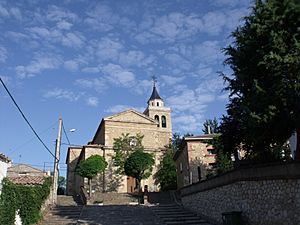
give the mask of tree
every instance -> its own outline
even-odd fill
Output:
[[[211,134],[218,133],[218,121],[215,116],[214,119],[209,119],[205,120],[205,122],[203,124],[203,128],[202,130],[204,134]]]
[[[143,150],[144,148],[142,144],[143,135],[139,134],[134,135],[130,135],[129,133],[124,134],[124,133],[120,136],[122,137],[116,138],[114,139],[113,148],[115,152],[113,159],[114,164],[117,168],[117,173],[120,174],[124,174],[124,164],[129,155],[133,152],[137,150]]]
[[[148,178],[151,174],[153,165],[155,164],[154,158],[152,154],[146,153],[141,150],[137,150],[135,151],[129,155],[124,164],[124,170],[126,175],[135,178],[137,182],[138,189],[140,192],[141,186],[141,180],[144,179]]]
[[[235,152],[237,147],[242,143],[249,157],[256,160],[263,160],[276,158],[276,153],[278,146],[281,148],[294,131],[298,131],[297,135],[300,140],[300,34],[300,5],[298,0],[267,0],[265,1],[257,0],[254,8],[249,16],[245,18],[243,25],[235,30],[232,34],[234,42],[223,50],[227,56],[225,64],[229,65],[233,72],[231,76],[222,75],[229,86],[225,87],[230,93],[230,101],[227,107],[227,116],[223,117],[220,128],[221,136],[224,146],[224,151]],[[300,159],[300,141],[297,140],[296,159]]]
[[[172,190],[177,189],[177,182],[176,165],[175,161],[173,159],[174,153],[173,149],[171,145],[168,145],[164,154],[162,160],[159,166],[158,170],[155,175],[156,181],[158,184],[159,182],[162,191]]]
[[[80,161],[76,169],[76,173],[81,176],[84,177],[88,178],[89,192],[89,196],[91,196],[92,191],[91,182],[92,178],[93,178],[99,173],[104,171],[107,166],[107,163],[103,157],[98,155],[93,155],[91,156],[85,160]]]

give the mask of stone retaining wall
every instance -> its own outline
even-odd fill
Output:
[[[184,207],[198,213],[216,224],[222,224],[222,212],[242,211],[242,216],[244,220],[245,224],[258,225],[300,225],[300,163],[290,163],[284,164],[280,164],[258,166],[251,168],[245,168],[233,171],[209,180],[204,181],[185,187],[181,189],[182,200]]]

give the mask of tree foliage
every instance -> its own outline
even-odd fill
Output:
[[[148,178],[151,174],[154,163],[155,163],[153,155],[142,151],[143,150],[136,150],[129,155],[124,164],[124,171],[127,176],[130,176],[136,179],[139,188],[140,190],[140,183],[142,179],[144,179]]]
[[[202,130],[204,134],[211,134],[218,133],[218,121],[215,116],[214,119],[209,119],[205,120],[204,125],[203,123],[203,128]]]
[[[89,194],[90,196],[92,191],[91,188],[91,181],[95,176],[101,172],[103,172],[107,166],[107,163],[103,157],[98,155],[93,155],[91,156],[85,160],[80,161],[76,169],[76,173],[81,176],[84,177],[88,178],[89,188]]]
[[[234,152],[237,160],[237,149],[242,143],[248,157],[257,160],[270,160],[276,158],[275,151],[282,146],[295,130],[300,136],[300,5],[298,0],[267,0],[265,1],[257,0],[254,8],[249,16],[244,19],[244,24],[236,29],[232,34],[234,42],[223,50],[227,56],[225,64],[229,65],[233,72],[231,76],[223,76],[228,85],[226,88],[230,93],[230,101],[227,107],[227,115],[223,117],[220,127],[221,136],[220,139],[223,143],[225,152]],[[300,140],[297,146],[296,158],[300,158],[299,148]]]
[[[174,151],[171,145],[168,145],[166,149],[163,156],[157,172],[155,173],[156,182],[159,183],[162,191],[172,190],[176,190],[177,188],[177,183],[176,164],[174,160],[173,161]]]
[[[142,152],[144,148],[142,144],[143,136],[142,134],[131,135],[128,133],[124,134],[124,133],[120,136],[122,137],[116,138],[114,139],[113,148],[115,152],[115,154],[113,158],[114,166],[118,167],[117,168],[117,172],[120,174],[125,174],[124,167],[125,162],[129,155],[133,152],[137,150],[142,150]]]

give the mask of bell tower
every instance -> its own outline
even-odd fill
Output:
[[[169,107],[165,107],[164,101],[163,100],[158,93],[156,86],[157,81],[155,76],[152,77],[153,81],[153,88],[152,93],[148,101],[148,105],[145,111],[144,110],[144,114],[157,121],[158,123],[158,131],[165,134],[162,135],[166,137],[164,138],[167,139],[167,144],[166,142],[167,145],[169,140],[172,136],[172,132],[171,115],[171,110]]]

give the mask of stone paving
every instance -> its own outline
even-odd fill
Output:
[[[206,221],[200,218],[196,215],[192,213],[185,210],[179,206],[173,205],[147,206],[136,205],[109,205],[105,206],[85,206],[82,212],[77,224],[84,225],[184,225],[188,224],[193,225],[211,225]]]
[[[79,219],[78,224],[85,225],[143,225],[164,225],[158,217],[154,213],[150,208],[146,206],[132,205],[110,205],[106,206],[85,206]]]

